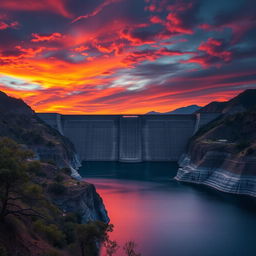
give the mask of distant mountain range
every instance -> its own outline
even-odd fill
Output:
[[[201,109],[203,107],[196,105],[189,105],[189,106],[178,108],[172,111],[167,112],[163,113],[152,111],[145,114],[147,115],[162,115],[171,114],[169,115],[176,114],[191,114]]]

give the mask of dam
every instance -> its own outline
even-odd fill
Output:
[[[52,127],[56,129],[63,135],[67,137],[73,143],[81,161],[114,161],[131,162],[154,161],[177,161],[181,155],[185,152],[188,141],[199,128],[218,117],[219,113],[201,113],[186,115],[63,115],[55,113],[38,113],[37,115],[45,122]]]

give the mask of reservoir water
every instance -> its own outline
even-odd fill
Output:
[[[116,240],[121,247],[115,255],[124,256],[122,249],[124,243],[131,240],[136,242],[138,251],[144,256],[256,256],[256,204],[255,199],[222,193],[203,186],[184,184],[173,180],[178,168],[177,163],[159,162],[130,163],[108,162],[87,162],[80,168],[80,174],[89,182],[95,184],[97,191],[103,199],[105,205],[114,228],[111,239]]]

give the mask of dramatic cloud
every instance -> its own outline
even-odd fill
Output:
[[[74,23],[82,19],[86,19],[90,17],[96,16],[98,14],[106,7],[111,4],[123,1],[124,0],[104,0],[100,5],[95,8],[95,10],[90,13],[89,13],[85,15],[80,16],[73,20],[72,23]]]
[[[1,0],[0,3],[0,8],[4,10],[13,11],[40,11],[51,12],[62,15],[62,16],[67,17],[72,17],[72,15],[68,10],[66,6],[66,0],[42,0],[38,1],[34,0],[22,0],[22,2],[19,0]]]
[[[54,33],[47,35],[41,35],[34,33],[32,35],[33,39],[30,41],[35,42],[39,42],[50,41],[54,41],[62,38],[62,34],[58,33]]]
[[[37,111],[43,112],[76,113],[104,114],[123,113],[145,113],[152,110],[164,112],[190,104],[204,105],[213,100],[225,100],[248,88],[256,88],[256,59],[255,36],[256,30],[255,5],[252,0],[236,0],[232,1],[214,0],[98,0],[92,1],[72,0],[23,0],[21,5],[20,0],[0,0],[0,90],[16,97],[22,98]]]

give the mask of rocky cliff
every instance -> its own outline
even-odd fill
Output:
[[[40,119],[31,108],[20,99],[9,97],[0,91],[0,136],[5,136],[10,138],[34,151],[36,159],[46,162],[54,162],[59,167],[71,167],[75,169],[80,165],[79,161],[75,152],[75,150],[71,142],[54,129],[49,126]]]
[[[94,185],[88,183],[83,181],[78,181],[70,177],[64,170],[60,171],[56,166],[50,164],[38,162],[35,166],[33,164],[30,173],[29,184],[27,189],[31,188],[34,196],[39,189],[40,196],[38,200],[19,199],[14,202],[21,207],[34,209],[45,217],[42,219],[35,216],[9,216],[4,222],[0,222],[0,256],[3,249],[7,254],[2,255],[23,256],[67,256],[79,254],[79,244],[75,235],[76,229],[80,224],[97,221],[108,223],[109,219],[102,200],[96,191]]]
[[[94,185],[70,177],[70,170],[73,177],[79,178],[76,169],[79,165],[74,148],[71,142],[57,131],[49,126],[39,119],[33,110],[21,100],[10,97],[0,91],[0,140],[4,140],[4,137],[9,137],[15,141],[25,149],[31,149],[35,154],[35,159],[29,159],[29,162],[36,159],[41,161],[35,161],[35,167],[33,167],[28,178],[28,181],[32,187],[36,186],[44,200],[40,201],[23,202],[18,200],[18,207],[22,207],[35,208],[49,219],[44,224],[38,223],[32,218],[23,218],[12,216],[7,219],[5,223],[0,223],[0,255],[2,248],[9,253],[8,255],[34,256],[43,255],[71,255],[68,248],[70,241],[70,235],[75,230],[70,231],[70,214],[80,216],[80,220],[72,224],[73,226],[79,223],[86,223],[90,221],[99,221],[108,223],[109,219],[102,200],[96,191]],[[55,244],[55,232],[59,237],[58,245]],[[9,228],[14,226],[13,231]]]
[[[73,144],[65,137],[61,135],[58,131],[52,128],[41,120],[29,106],[20,99],[12,98],[1,92],[0,93],[0,137],[8,137],[30,149],[35,153],[37,159],[43,162],[49,162],[56,165],[56,170],[60,170],[60,168],[67,167],[71,168],[71,175],[76,178],[80,178],[75,169],[80,166]],[[105,222],[109,221],[102,201],[95,189],[93,185],[84,182],[76,183],[76,180],[73,185],[68,187],[68,191],[65,196],[53,199],[60,207],[67,212],[78,212],[82,214],[83,222],[86,222],[90,220],[100,220]],[[55,178],[50,175],[55,173],[53,167],[43,173],[50,180]],[[72,184],[72,182],[67,183]]]
[[[256,196],[256,90],[247,90],[230,101],[222,103],[214,103],[207,105],[205,109],[201,109],[200,112],[209,112],[213,107],[215,113],[218,108],[221,112],[220,117],[199,130],[191,140],[188,146],[187,154],[182,157],[179,162],[180,167],[175,179],[179,181],[189,182],[207,185],[224,192]]]
[[[63,171],[60,174],[60,170],[52,165],[46,164],[41,164],[40,175],[36,177],[35,182],[45,187],[45,191],[48,191],[48,196],[54,204],[58,206],[64,214],[70,213],[74,213],[79,214],[82,223],[86,223],[90,221],[101,221],[106,223],[110,222],[107,213],[107,212],[104,206],[103,201],[97,192],[94,185],[81,180],[82,181],[78,181],[72,178]]]

